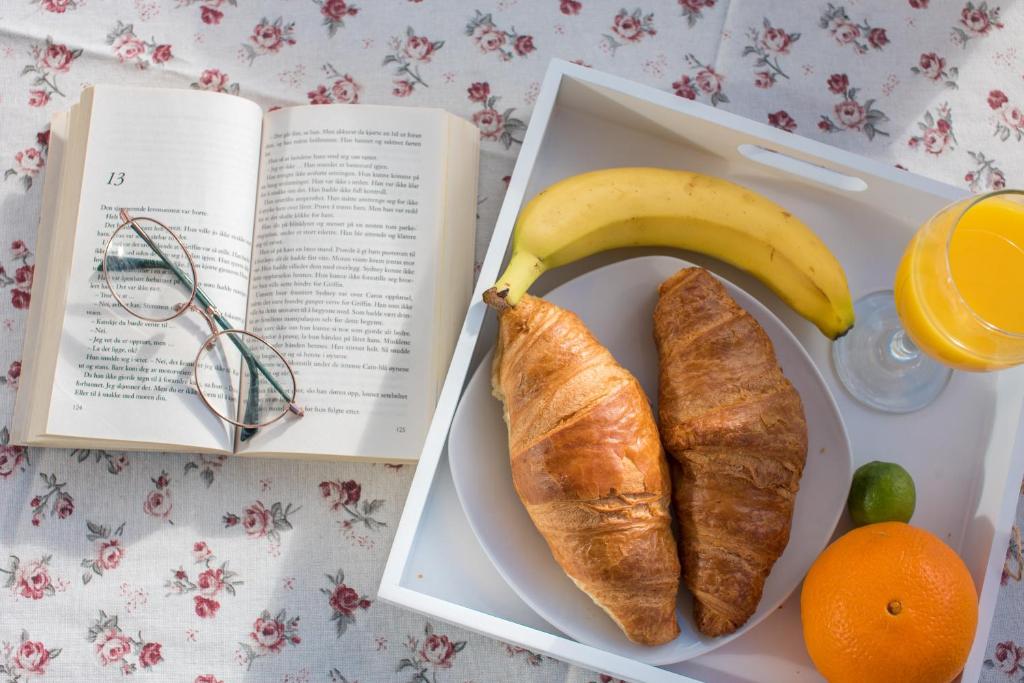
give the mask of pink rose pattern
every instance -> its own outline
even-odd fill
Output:
[[[22,366],[21,361],[12,361],[8,369],[6,376],[0,376],[0,384],[5,384],[15,390],[17,390],[20,381],[21,369]]]
[[[329,63],[324,65],[322,69],[328,80],[326,84],[317,85],[315,89],[308,92],[307,97],[310,104],[358,104],[362,87],[349,73],[342,74]],[[408,90],[411,94],[411,84]]]
[[[34,496],[28,503],[32,511],[31,524],[38,527],[47,516],[63,520],[71,516],[75,510],[74,498],[66,490],[68,482],[59,482],[55,473],[50,474],[40,473],[39,477],[43,481],[44,489],[42,493]]]
[[[921,53],[917,64],[911,67],[912,72],[934,82],[943,83],[947,88],[954,89],[958,88],[957,80],[959,76],[959,68],[954,66],[947,67],[947,59],[934,52]]]
[[[910,137],[908,141],[908,146],[914,149],[919,149],[936,156],[940,155],[955,148],[956,140],[953,129],[952,116],[948,103],[944,103],[937,108],[935,114],[926,110],[924,117],[917,124],[921,134]]]
[[[66,12],[77,9],[78,6],[82,4],[82,0],[32,0],[33,4],[38,4],[43,11],[55,14],[63,14]]]
[[[1017,645],[1012,639],[997,644],[991,657],[984,660],[985,668],[1003,673],[1008,680],[1016,680],[1018,674],[1024,672],[1024,646]]]
[[[977,5],[969,1],[964,6],[960,14],[959,21],[951,28],[951,36],[954,43],[964,47],[970,40],[987,36],[995,30],[1004,28],[1004,24],[1000,21],[1001,8],[997,6],[989,6],[987,2],[982,2]]]
[[[198,6],[199,10],[200,19],[204,24],[211,25],[218,25],[224,17],[224,12],[222,8],[226,6],[238,7],[238,0],[177,0],[177,7],[187,7]]]
[[[36,601],[55,595],[56,591],[55,581],[51,578],[49,565],[52,559],[51,555],[44,555],[38,559],[24,562],[16,555],[10,555],[6,569],[0,569],[0,575],[5,575],[4,585],[15,597]]]
[[[8,429],[5,425],[0,431],[0,482],[13,477],[18,474],[26,471],[31,464],[27,449],[23,447],[10,444],[10,434]]]
[[[191,89],[201,90],[238,95],[240,91],[240,87],[238,83],[231,83],[230,78],[228,74],[218,69],[211,68],[204,70],[194,82],[190,84]]]
[[[536,50],[532,35],[518,33],[513,26],[506,30],[500,29],[494,22],[491,14],[484,14],[477,10],[466,26],[465,34],[471,38],[480,52],[497,54],[502,61],[509,61],[517,57],[525,57]]]
[[[312,1],[320,7],[320,12],[323,17],[323,25],[327,27],[328,37],[333,37],[340,28],[344,28],[345,24],[344,22],[347,17],[353,17],[357,15],[359,11],[358,7],[345,0],[314,0]]]
[[[62,648],[49,648],[41,641],[32,639],[27,630],[22,630],[19,641],[14,643],[2,641],[2,650],[3,658],[0,664],[0,675],[4,676],[5,683],[17,683],[30,677],[44,677],[52,663],[61,654]]]
[[[527,126],[524,121],[514,116],[515,108],[507,108],[500,112],[495,108],[500,97],[491,94],[489,83],[485,82],[472,83],[467,90],[467,96],[470,101],[478,104],[480,109],[472,115],[471,121],[479,128],[482,140],[492,140],[499,141],[507,150],[514,144],[521,144]]]
[[[673,91],[678,96],[693,100],[700,98],[706,98],[712,106],[717,106],[721,103],[728,103],[729,99],[723,91],[725,77],[711,67],[699,61],[693,53],[686,55],[685,59],[690,68],[690,73],[681,75],[679,79],[672,84]]]
[[[383,60],[382,66],[394,65],[394,77],[392,94],[398,97],[405,97],[411,95],[417,86],[429,87],[421,74],[420,67],[430,62],[434,54],[444,46],[444,41],[433,41],[425,36],[419,35],[411,26],[406,28],[405,35],[392,37],[388,43],[391,51]]]
[[[107,572],[117,569],[120,565],[125,555],[126,549],[122,539],[126,522],[122,522],[119,526],[112,528],[86,520],[87,531],[86,539],[93,544],[94,552],[89,556],[82,559],[81,567],[87,570],[81,576],[83,585],[89,584],[94,576],[103,576]]]
[[[327,602],[331,612],[331,620],[335,623],[337,637],[344,635],[349,626],[356,622],[356,611],[369,609],[372,603],[370,599],[345,583],[345,574],[340,568],[335,575],[326,575],[329,583],[328,587],[319,589],[327,598]]]
[[[130,675],[141,669],[156,668],[163,660],[161,643],[145,641],[139,631],[137,639],[119,626],[117,615],[109,615],[100,609],[98,617],[88,629],[87,639],[93,646],[97,661],[103,667],[115,668],[123,675]]]
[[[8,82],[9,103],[39,127],[95,77],[77,46],[95,43],[113,25],[105,56],[137,67],[122,70],[125,82],[145,84],[156,67],[189,55],[186,83],[197,89],[230,94],[274,92],[278,104],[314,99],[345,103],[393,103],[392,97],[415,94],[419,104],[447,107],[478,125],[486,154],[508,161],[519,144],[546,60],[555,55],[629,76],[708,104],[717,92],[719,105],[784,130],[834,142],[876,157],[892,150],[901,163],[927,174],[956,169],[954,181],[974,193],[1020,185],[1021,94],[1006,45],[1021,29],[1006,3],[906,1],[881,10],[848,1],[815,8],[834,15],[825,28],[769,7],[767,17],[730,9],[716,0],[677,0],[678,6],[608,7],[589,0],[549,0],[527,13],[513,3],[465,9],[446,22],[429,21],[440,5],[408,2],[383,33],[377,24],[385,13],[378,3],[300,0],[283,19],[248,17],[252,10],[231,0],[151,0],[163,19],[178,19],[181,30],[167,29],[169,22],[113,22],[96,33],[81,32],[80,0],[35,0],[32,8],[45,31],[8,56],[16,68]],[[252,488],[222,507],[208,508],[234,488],[245,489],[238,476],[252,465],[211,456],[133,456],[96,449],[46,453],[13,445],[6,428],[0,430],[0,487],[39,499],[27,515],[18,495],[13,555],[0,566],[0,599],[30,610],[69,597],[83,606],[100,593],[84,584],[105,578],[115,585],[153,562],[126,540],[153,533],[165,518],[194,515],[200,529],[231,508],[223,523],[241,537],[278,544],[298,508],[281,503],[277,515],[265,489]],[[356,555],[379,563],[401,506],[401,492],[382,495],[393,471],[334,465],[304,482],[304,490],[278,489],[274,499],[321,496],[295,535],[320,534],[333,523],[381,540],[378,545],[324,543],[324,552],[348,570],[325,579],[287,566],[296,559],[286,550],[269,560],[275,583],[257,586],[244,560],[237,568],[247,581],[228,602],[234,610],[252,594],[281,595],[289,615],[305,614],[288,596],[315,596],[317,628],[307,633],[321,648],[339,633],[321,626],[346,619],[345,639],[362,652],[347,680],[388,679],[402,656],[406,675],[441,681],[471,678],[457,644],[471,642],[473,657],[497,656],[523,668],[561,665],[512,646],[496,645],[451,628],[410,638],[404,651],[395,632],[368,631],[380,609],[364,569],[349,564]],[[203,540],[194,542],[161,568],[184,571],[185,597],[151,597],[148,610],[160,610],[165,599],[185,638],[208,638],[211,619],[224,627],[232,618],[221,606],[238,580]],[[0,248],[0,285],[11,292],[4,320],[11,341],[0,374],[10,399],[20,380],[20,323],[29,306],[35,272],[33,227],[11,220]],[[37,680],[71,671],[54,631],[8,619],[0,633],[0,679]],[[17,127],[13,120],[2,150],[8,193],[30,192],[44,175],[49,141],[47,129]],[[96,669],[114,677],[127,670],[166,666],[160,643],[145,642],[132,628],[122,632],[108,627],[95,634]],[[250,620],[237,634],[257,653],[308,662],[314,652],[296,626],[286,642],[287,620],[266,614],[258,631]],[[988,677],[1015,681],[1024,674],[1020,637],[996,629],[986,650]],[[82,581],[71,585],[56,573],[65,564],[34,549],[61,543],[54,533],[77,527],[84,512],[85,540],[78,536]],[[1003,568],[1004,604],[1019,601],[1024,563],[1017,527]],[[203,683],[231,681],[230,662],[205,661],[166,678]],[[432,87],[427,91],[409,75],[374,71],[384,54],[401,55]],[[128,495],[137,517],[126,521],[95,518],[107,498]],[[497,192],[485,192],[482,220],[499,204],[507,165],[492,173]],[[249,60],[247,47],[216,57],[216,46],[246,44],[270,69],[242,69]],[[298,39],[321,56],[293,77]],[[717,58],[700,44],[706,32],[729,32]],[[868,142],[871,109],[894,120],[875,117],[875,133],[902,132]],[[169,478],[161,467],[181,475],[171,499]],[[85,632],[84,619],[69,608],[67,615]],[[463,65],[466,49],[481,58]],[[464,36],[463,28],[480,17],[480,24]],[[346,680],[339,669],[333,669],[329,680]],[[416,618],[395,610],[396,621]],[[400,35],[393,48],[385,36]]]
[[[967,151],[969,156],[973,162],[973,168],[965,174],[964,181],[972,192],[978,192],[1003,189],[1006,185],[1005,173],[996,165],[996,160],[987,157],[983,152]]]
[[[850,44],[857,54],[866,54],[870,49],[881,50],[890,42],[885,29],[871,26],[866,20],[856,23],[852,21],[843,6],[838,6],[828,3],[827,7],[819,20],[819,27],[828,31],[833,37],[836,43],[843,46]]]
[[[269,509],[262,502],[257,500],[243,509],[242,514],[226,513],[222,518],[224,528],[241,527],[248,538],[255,539],[266,538],[275,543],[279,541],[281,532],[293,529],[289,516],[300,510],[302,506],[296,507],[290,503],[286,505],[280,502],[274,502]]]
[[[213,552],[205,541],[198,541],[193,544],[192,551],[193,560],[196,564],[201,563],[213,558]]]
[[[689,28],[695,27],[700,19],[704,17],[704,10],[709,10],[715,7],[717,0],[678,0],[683,15],[686,19]]]
[[[240,642],[239,661],[249,670],[257,659],[279,653],[287,646],[297,646],[302,642],[298,631],[299,627],[300,617],[288,618],[286,611],[282,609],[273,617],[268,610],[264,610],[254,622],[246,642]]]
[[[543,655],[531,651],[522,647],[506,644],[505,649],[507,656],[511,658],[521,657],[530,666],[536,667],[542,664],[545,659]]]
[[[435,633],[432,625],[428,622],[424,628],[424,636],[422,640],[411,635],[406,638],[405,647],[410,654],[400,659],[397,669],[399,672],[410,671],[412,675],[411,681],[415,682],[436,680],[437,671],[451,668],[458,653],[465,649],[468,641],[462,640],[453,640],[447,635]]]
[[[654,13],[645,13],[640,7],[630,11],[623,8],[613,17],[609,33],[602,34],[603,40],[603,47],[614,55],[621,46],[631,43],[640,43],[644,38],[658,34],[654,24]]]
[[[25,66],[20,73],[24,76],[31,75],[32,79],[28,102],[31,107],[43,107],[49,102],[52,95],[65,96],[57,84],[57,75],[68,73],[74,61],[82,55],[83,51],[79,48],[72,49],[66,45],[53,42],[52,38],[47,37],[44,43],[31,45],[30,51],[33,61]]]
[[[171,577],[166,580],[164,585],[167,590],[166,596],[193,594],[193,612],[201,619],[211,619],[215,617],[221,605],[220,601],[224,594],[233,596],[237,595],[237,587],[244,583],[235,571],[229,569],[227,561],[215,565],[216,557],[205,541],[196,541],[192,547],[193,566],[191,573],[196,577],[194,581],[190,577],[190,571],[181,566],[171,570]]]
[[[280,52],[282,48],[296,44],[294,22],[285,22],[281,16],[272,21],[265,17],[254,27],[247,42],[242,43],[240,55],[251,66],[256,58],[266,55],[271,55]]]
[[[146,496],[143,502],[143,511],[150,516],[173,523],[170,517],[173,507],[173,503],[170,488],[170,480],[166,471],[161,471],[160,476],[150,479],[154,487]]]
[[[754,66],[755,73],[754,82],[757,87],[767,89],[774,85],[778,77],[789,79],[788,75],[782,70],[779,61],[781,55],[789,55],[792,44],[799,40],[801,34],[797,32],[790,33],[780,28],[774,27],[766,16],[763,20],[761,29],[752,28],[747,32],[748,44],[743,50],[743,56],[756,55]]]
[[[173,59],[172,45],[164,43],[159,43],[155,39],[145,40],[138,37],[135,33],[133,24],[126,24],[119,20],[113,29],[107,34],[106,41],[110,46],[115,57],[122,63],[132,63],[139,69],[145,69],[152,65],[160,65]]]
[[[561,13],[569,16],[578,15],[582,9],[582,2],[579,0],[559,0],[559,9]]]
[[[869,99],[861,103],[858,99],[858,89],[850,86],[849,80],[846,74],[832,74],[827,81],[828,90],[842,99],[833,108],[831,116],[827,114],[822,114],[818,123],[818,129],[827,132],[860,131],[871,141],[877,135],[888,136],[888,133],[878,128],[877,124],[890,120],[885,114],[874,107],[876,99]]]
[[[26,192],[31,189],[34,180],[44,168],[49,144],[49,131],[48,126],[37,134],[33,145],[20,149],[13,156],[13,166],[5,170],[3,179],[17,178]],[[23,290],[21,297],[22,305],[15,304],[15,308],[28,308],[29,293]],[[27,253],[15,257],[23,260],[32,254]]]
[[[768,123],[775,127],[788,132],[792,132],[797,128],[797,124],[790,114],[784,110],[768,113],[767,118]]]
[[[1002,90],[994,90],[989,93],[987,101],[995,116],[995,136],[1005,143],[1012,137],[1018,142],[1024,141],[1024,110],[1021,105],[1010,101],[1007,95]]]

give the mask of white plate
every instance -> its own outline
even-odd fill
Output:
[[[738,287],[723,280],[731,296],[757,319],[772,340],[781,366],[802,397],[808,423],[809,451],[795,510],[790,542],[769,576],[758,611],[737,633],[715,639],[700,636],[693,624],[690,593],[682,587],[678,610],[682,632],[676,640],[654,648],[631,643],[607,615],[561,571],[513,489],[507,446],[507,435],[499,402],[492,397],[490,383],[491,353],[485,357],[471,379],[458,407],[449,437],[449,460],[456,491],[475,535],[500,574],[530,608],[562,632],[583,643],[654,665],[667,665],[704,654],[743,634],[774,611],[793,591],[830,538],[845,505],[853,465],[849,442],[836,403],[814,364],[796,338],[770,310]],[[590,272],[551,291],[545,298],[576,313],[618,361],[636,375],[650,398],[657,395],[657,358],[652,329],[652,317],[658,285],[689,262],[666,256],[648,256],[618,262]]]

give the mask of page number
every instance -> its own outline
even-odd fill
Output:
[[[119,186],[123,184],[125,179],[125,172],[115,172],[110,172],[110,175],[106,184],[114,186]]]
[[[407,431],[406,430],[405,426],[397,426],[396,428],[396,432],[399,433],[404,433]]]

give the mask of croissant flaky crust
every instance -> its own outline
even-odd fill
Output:
[[[504,309],[499,316],[499,336],[492,369],[492,385],[495,396],[503,400],[514,486],[535,525],[546,540],[556,561],[573,581],[613,618],[630,640],[647,645],[663,644],[677,637],[676,601],[681,574],[670,514],[671,480],[651,409],[637,380],[597,341],[574,313],[526,294],[515,306]]]
[[[718,636],[734,632],[756,611],[769,571],[788,543],[793,510],[807,451],[807,429],[801,398],[779,368],[770,339],[758,323],[730,297],[721,283],[704,269],[687,267],[661,284],[654,316],[654,328],[659,357],[659,427],[666,450],[672,455],[676,513],[680,524],[683,578],[694,597],[694,616],[698,629],[707,636]]]

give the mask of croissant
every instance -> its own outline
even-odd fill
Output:
[[[592,335],[577,316],[542,299],[526,295],[516,305],[499,311],[499,333],[492,371],[493,394],[503,402],[514,486],[518,495],[559,565],[616,623],[630,640],[647,645],[664,644],[680,634],[675,611],[681,571],[671,526],[670,477],[651,409],[640,385]]]
[[[704,269],[687,267],[662,283],[654,315],[654,328],[659,357],[659,427],[666,450],[672,455],[675,507],[680,526],[683,578],[694,598],[694,616],[698,631],[709,636],[725,635],[741,627],[757,609],[768,573],[788,543],[793,510],[807,451],[807,428],[800,397],[778,366],[770,339],[758,323],[730,297],[721,283]]]

